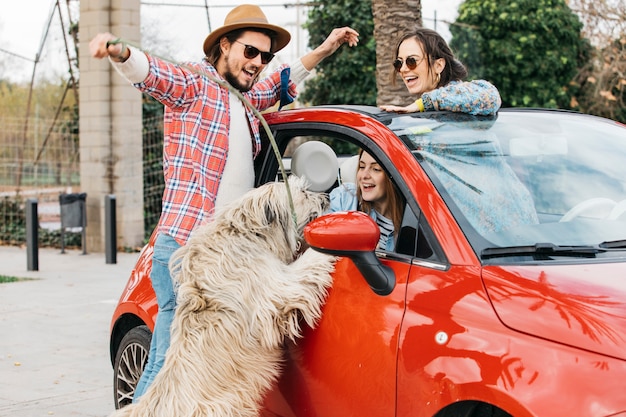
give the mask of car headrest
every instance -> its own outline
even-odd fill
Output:
[[[359,155],[355,155],[342,162],[340,169],[340,174],[342,183],[356,183],[356,174],[358,166],[359,160]]]
[[[334,185],[338,177],[338,160],[336,155],[332,148],[325,143],[318,141],[308,141],[297,147],[292,156],[291,165],[291,172],[298,176],[303,176],[309,181],[309,190],[318,192],[325,192]]]

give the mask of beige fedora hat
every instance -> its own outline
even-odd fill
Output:
[[[214,44],[218,42],[221,37],[234,30],[245,28],[259,28],[273,30],[276,34],[275,43],[273,53],[283,49],[289,42],[291,38],[290,33],[281,27],[270,24],[258,5],[244,4],[236,7],[228,13],[224,21],[224,25],[212,31],[207,37],[204,42],[203,47],[205,55],[208,55]]]

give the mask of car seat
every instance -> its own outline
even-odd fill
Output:
[[[337,157],[334,151],[328,144],[318,141],[310,141],[304,143],[297,147],[293,154],[291,161],[291,172],[298,176],[303,176],[309,181],[309,190],[319,192],[326,192],[337,182],[339,170],[339,165]]]
[[[356,174],[358,166],[359,160],[359,155],[354,155],[342,162],[342,163],[339,169],[340,171],[340,177],[342,183],[352,183],[356,184]]]
[[[587,199],[578,204],[565,213],[559,221],[562,222],[567,222],[579,217],[583,217],[599,219],[605,219],[610,217],[617,204],[614,200],[602,197]],[[614,213],[615,218],[619,217],[618,210]]]

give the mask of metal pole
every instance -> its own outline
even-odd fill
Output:
[[[81,244],[83,251],[82,253],[83,255],[87,254],[86,247],[87,238],[86,234],[87,220],[86,218],[87,214],[86,199],[84,200],[79,200],[78,203],[80,206],[82,223],[81,226]]]
[[[38,220],[37,199],[28,199],[26,203],[26,232],[27,254],[27,270],[32,271],[38,271]]]
[[[106,264],[116,264],[117,247],[116,224],[116,199],[115,195],[105,195],[105,246]]]

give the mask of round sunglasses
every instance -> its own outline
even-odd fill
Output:
[[[405,64],[409,70],[414,70],[424,59],[424,57],[419,57],[417,58],[413,55],[409,55],[404,62],[401,58],[397,58],[393,63],[393,66],[398,73],[401,69],[404,63]]]
[[[247,59],[252,59],[256,58],[260,53],[261,59],[262,64],[267,64],[274,58],[274,54],[268,52],[264,52],[253,46],[243,43],[236,40],[234,41],[244,46],[244,57]]]

